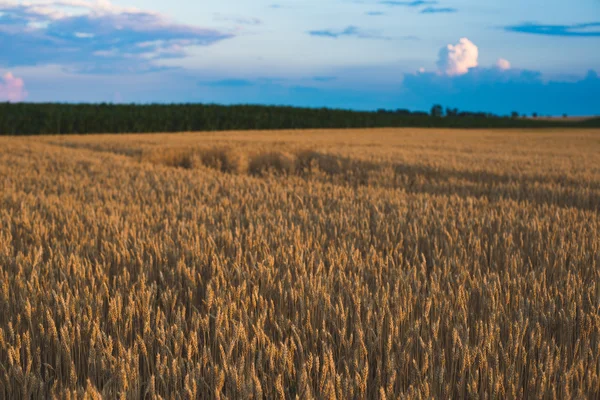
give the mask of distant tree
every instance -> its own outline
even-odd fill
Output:
[[[565,114],[563,114],[563,118],[565,119],[569,117],[568,116],[565,112]]]
[[[434,117],[443,117],[444,113],[443,108],[441,105],[434,105],[431,110],[431,116]]]
[[[534,112],[532,115],[533,118],[537,118],[538,116],[538,114]]]
[[[411,112],[407,110],[387,110],[381,113],[322,108],[317,109],[276,106],[252,106],[248,105],[224,106],[213,104],[149,104],[145,105],[123,104],[66,104],[12,103],[0,102],[0,135],[39,134],[168,132],[252,129],[337,128],[398,127],[426,127],[437,126],[473,128],[499,127],[600,126],[600,118],[583,123],[569,120],[564,122],[539,119],[535,121],[528,120],[525,114],[522,119],[499,118],[488,113],[459,111],[456,117],[443,119],[444,111],[438,104],[428,112]],[[457,109],[449,109],[448,115],[454,115]],[[514,118],[519,114],[513,113]]]
[[[514,110],[511,114],[511,116],[514,120],[515,119],[519,118],[519,113],[515,111]]]
[[[453,108],[446,108],[446,116],[452,117],[454,116],[458,116],[459,112],[460,111],[456,108],[452,109]]]
[[[465,111],[457,113],[458,116],[463,117],[468,117],[483,118],[487,118],[488,116],[488,114],[481,112],[474,112]]]

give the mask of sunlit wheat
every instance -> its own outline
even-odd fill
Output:
[[[0,138],[0,398],[163,398],[268,399],[590,398],[600,397],[600,131],[432,131],[414,130],[245,132],[195,134]]]

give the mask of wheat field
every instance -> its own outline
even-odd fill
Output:
[[[477,131],[404,129],[364,130],[241,132],[0,138],[0,398],[255,399],[509,399],[600,398],[600,130]]]

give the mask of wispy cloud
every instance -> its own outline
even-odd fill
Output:
[[[80,71],[96,72],[105,70],[122,72],[152,70],[156,68],[155,61],[159,59],[184,57],[188,46],[209,45],[230,37],[230,33],[188,25],[178,24],[156,13],[130,8],[115,6],[107,0],[92,2],[81,0],[43,1],[18,3],[0,0],[0,48],[9,50],[0,52],[0,65],[15,66],[58,64]]]
[[[254,26],[262,24],[262,20],[258,18],[239,16],[241,15],[235,15],[221,14],[217,13],[214,17],[215,21],[219,21],[232,22],[238,25],[249,25]]]
[[[454,13],[458,12],[458,9],[449,7],[427,7],[420,11],[421,14],[428,14],[447,13]]]
[[[18,102],[23,100],[27,97],[28,93],[26,92],[23,80],[20,78],[15,77],[12,73],[9,72],[0,77],[0,101]]]
[[[405,1],[384,0],[379,2],[379,4],[390,6],[413,7],[417,7],[434,5],[438,4],[438,1],[432,1],[434,0],[429,1],[425,0]]]
[[[224,79],[220,80],[206,83],[200,83],[203,85],[214,87],[225,87],[236,88],[252,86],[255,83],[251,81],[243,79]]]
[[[386,15],[386,13],[379,11],[369,11],[365,13],[365,14],[369,16],[381,16]]]
[[[313,80],[317,82],[331,82],[336,80],[337,78],[333,76],[316,76],[312,78],[314,79]]]
[[[517,25],[513,25],[504,27],[505,31],[528,34],[552,36],[573,37],[600,37],[600,22],[595,22],[579,24],[565,25],[545,25],[529,22],[528,22]]]
[[[403,1],[387,0],[383,0],[378,2],[379,4],[388,6],[397,7],[403,7],[416,8],[425,7],[419,12],[422,14],[450,13],[458,12],[458,9],[451,7],[436,7],[439,3],[439,1],[430,0]]]
[[[341,30],[325,29],[327,30],[313,30],[308,32],[309,35],[314,36],[330,38],[353,37],[363,39],[389,40],[389,37],[383,36],[376,32],[372,31],[367,31],[355,26],[349,26]]]

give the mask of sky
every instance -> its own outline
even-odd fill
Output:
[[[513,111],[546,115],[599,115],[600,107],[600,0],[505,0],[501,2],[483,0],[223,0],[209,2],[193,0],[0,0],[0,101],[59,102],[272,104],[369,110],[383,108],[392,109],[429,110],[434,103],[463,110],[508,114]]]

